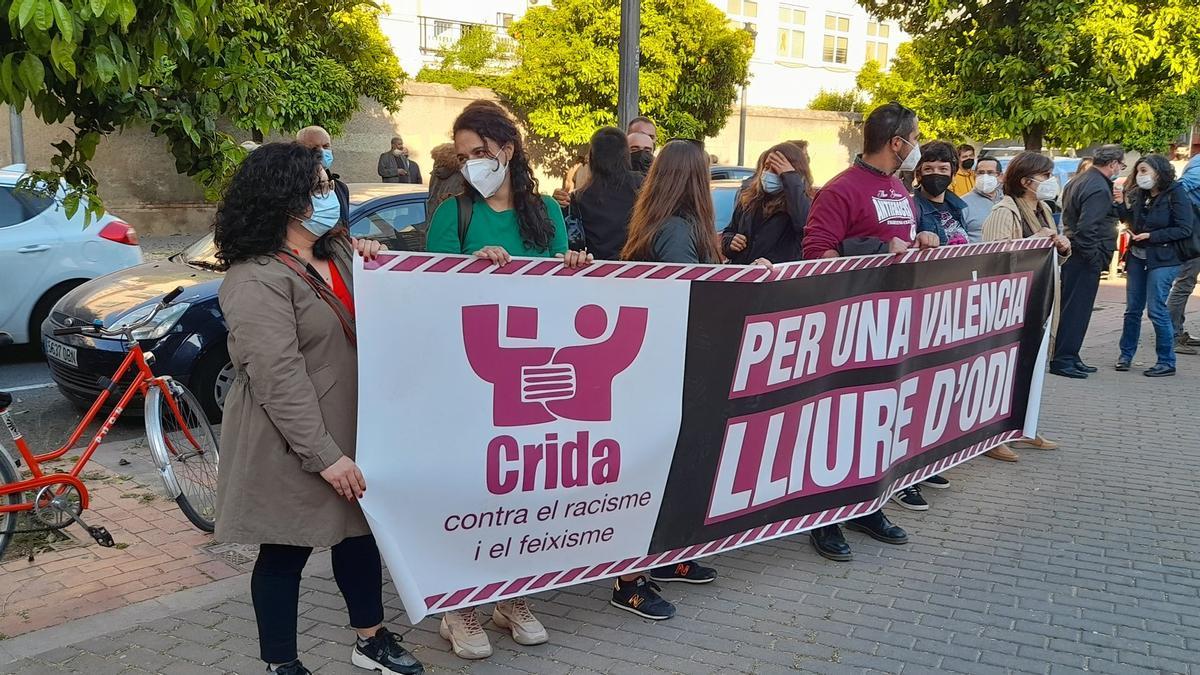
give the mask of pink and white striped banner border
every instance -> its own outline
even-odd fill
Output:
[[[645,556],[506,580],[429,596],[425,599],[426,607],[432,611],[459,606],[465,603],[476,604],[513,597],[587,581],[617,576],[728,551],[759,542],[791,535],[872,513],[880,509],[894,492],[915,484],[984,453],[999,444],[1021,436],[1019,429],[998,434],[897,479],[877,499],[844,506],[757,527],[717,540]]]
[[[532,258],[514,258],[504,267],[470,256],[412,252],[387,252],[364,264],[364,269],[371,271],[570,277],[696,281],[769,282],[936,260],[1046,248],[1052,246],[1048,237],[942,247],[934,249],[914,250],[895,255],[890,254],[822,259],[779,264],[771,270],[758,266],[720,265],[692,265],[668,263],[622,262],[599,261],[582,269],[566,269],[556,259]]]

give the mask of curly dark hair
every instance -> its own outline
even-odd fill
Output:
[[[485,140],[490,140],[501,146],[511,144],[514,152],[508,163],[508,174],[512,196],[513,207],[517,217],[521,237],[525,245],[540,251],[549,251],[556,230],[539,191],[539,184],[533,173],[519,130],[512,118],[497,104],[486,101],[476,101],[465,108],[456,119],[453,125],[453,134],[466,129],[472,131]],[[468,183],[468,189],[478,198],[478,193]]]
[[[1175,170],[1166,156],[1157,153],[1143,156],[1135,163],[1126,184],[1130,186],[1127,190],[1129,203],[1133,203],[1140,199],[1147,199],[1150,194],[1150,190],[1144,190],[1137,185],[1136,179],[1140,165],[1144,164],[1150,167],[1156,177],[1156,184],[1152,187],[1160,192],[1167,191],[1175,181]]]
[[[321,165],[321,153],[294,142],[265,144],[256,149],[245,158],[231,180],[218,207],[213,228],[217,257],[223,270],[240,261],[274,254],[284,246],[287,225],[296,216],[306,214],[311,207],[311,197],[316,187],[317,170]]]

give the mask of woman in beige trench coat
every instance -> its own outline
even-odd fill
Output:
[[[308,674],[297,655],[297,607],[301,572],[314,546],[331,546],[334,576],[344,597],[357,638],[350,657],[353,665],[385,673],[422,673],[422,665],[400,644],[400,637],[383,627],[382,566],[378,550],[357,501],[367,486],[355,463],[357,381],[351,267],[354,247],[370,257],[379,245],[351,240],[339,220],[340,206],[321,164],[321,154],[295,143],[272,143],[256,149],[242,162],[218,210],[214,230],[218,258],[227,269],[218,298],[229,331],[228,348],[236,375],[224,405],[216,535],[219,540],[260,545],[250,584],[263,658],[269,671],[293,675]]]
[[[1050,158],[1035,152],[1023,152],[1010,161],[1003,177],[1004,198],[998,202],[982,225],[983,241],[1000,241],[1039,237],[1047,237],[1053,240],[1056,250],[1064,258],[1071,254],[1070,241],[1057,232],[1050,209],[1043,201],[1057,196],[1057,185],[1053,176],[1054,164]],[[1020,456],[1012,448],[1025,449],[1053,450],[1059,447],[1057,443],[1038,435],[1034,439],[1022,438],[1007,444],[1001,444],[985,453],[988,457],[1007,462],[1017,462]],[[1054,328],[1057,321],[1057,276],[1056,272],[1056,300]]]

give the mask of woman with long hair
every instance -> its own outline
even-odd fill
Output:
[[[1131,243],[1126,255],[1126,287],[1127,303],[1116,371],[1129,371],[1139,342],[1143,311],[1148,314],[1155,331],[1156,364],[1142,373],[1150,377],[1170,376],[1176,374],[1176,363],[1174,327],[1166,304],[1173,283],[1183,262],[1177,243],[1190,237],[1194,226],[1192,204],[1183,185],[1175,180],[1175,170],[1166,157],[1157,153],[1140,158],[1135,164],[1131,176],[1135,186],[1124,191],[1123,200],[1117,206],[1131,231]]]
[[[699,143],[683,140],[672,140],[664,146],[651,166],[634,207],[626,242],[621,252],[622,259],[643,261],[716,264],[722,261],[715,230],[708,158]]]
[[[357,500],[367,487],[355,463],[357,366],[351,262],[354,247],[369,258],[379,251],[378,244],[351,240],[340,220],[340,204],[321,163],[321,152],[295,143],[269,143],[258,148],[241,163],[218,208],[214,228],[217,259],[226,271],[218,298],[229,331],[228,347],[235,375],[224,405],[218,488],[217,540],[260,546],[250,582],[262,657],[271,672],[307,675],[297,653],[297,613],[301,573],[314,547],[332,547],[333,572],[357,636],[350,660],[358,667],[408,675],[423,672],[421,664],[401,645],[400,637],[383,627],[382,570],[380,555]]]
[[[592,135],[588,156],[589,182],[571,194],[570,208],[580,220],[585,235],[587,248],[597,259],[616,260],[626,240],[630,217],[644,177],[632,171],[628,141],[625,134],[615,127],[603,127]]]
[[[722,234],[722,250],[731,263],[748,264],[761,257],[778,263],[802,259],[801,244],[804,228],[815,192],[806,146],[785,141],[770,148],[760,156],[755,174],[739,193],[734,214]]]
[[[1064,257],[1071,255],[1070,240],[1057,232],[1052,213],[1045,201],[1054,199],[1058,192],[1058,185],[1053,175],[1054,161],[1038,152],[1022,152],[1010,161],[1003,175],[1003,197],[994,207],[982,224],[983,241],[1001,241],[1041,237],[1050,238],[1059,254]],[[1050,450],[1058,448],[1058,444],[1039,435],[1032,439],[1020,439],[1007,444],[1001,444],[986,453],[987,457],[1008,462],[1017,462],[1020,456],[1012,448]]]
[[[501,266],[506,265],[513,254],[528,257],[559,257],[569,267],[581,267],[591,263],[593,257],[585,252],[567,250],[567,235],[562,212],[554,200],[540,194],[518,127],[505,110],[493,102],[482,100],[469,104],[453,123],[453,140],[467,185],[463,198],[447,199],[435,213],[429,228],[427,250],[440,253],[471,254]],[[479,659],[492,655],[492,648],[473,607],[449,612],[442,616],[439,631],[460,658]],[[515,642],[524,645],[536,645],[548,641],[547,630],[533,614],[523,597],[497,602],[492,615],[494,624],[510,631]],[[460,212],[460,206],[471,209],[467,213]]]

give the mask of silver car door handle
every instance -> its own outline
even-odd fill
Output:
[[[33,245],[29,245],[18,249],[18,253],[28,253],[41,252],[46,251],[50,249],[50,245],[40,244]]]

